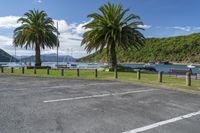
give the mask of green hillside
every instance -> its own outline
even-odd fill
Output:
[[[130,49],[127,49],[127,51],[123,51],[120,49],[118,49],[118,59],[120,63],[127,62],[139,62],[160,61],[168,61],[180,63],[200,63],[200,33],[196,33],[189,35],[185,36],[181,36],[165,38],[147,38],[146,41],[145,46],[139,50],[134,49],[134,48]],[[78,61],[85,62],[95,62],[93,61],[102,62],[107,62],[107,56],[106,51],[102,51],[104,52],[100,54],[97,52],[88,56],[82,58]]]
[[[6,52],[4,50],[0,49],[0,62],[6,62],[15,61],[15,58],[14,57],[10,55]]]

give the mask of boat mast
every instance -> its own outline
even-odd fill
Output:
[[[73,48],[71,48],[71,57],[73,57]],[[71,62],[74,62],[72,60],[71,58]]]
[[[71,62],[69,61],[69,57],[70,55],[69,52],[70,54],[69,50],[70,51],[68,47],[67,50],[67,63]]]

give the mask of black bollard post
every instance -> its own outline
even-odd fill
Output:
[[[14,73],[14,69],[15,68],[11,67],[11,73]]]
[[[1,73],[4,73],[4,69],[5,68],[1,67]]]
[[[80,71],[78,67],[77,72],[77,77],[81,76],[80,75]]]
[[[48,69],[47,67],[47,75],[49,75],[50,71],[49,67]]]
[[[114,78],[117,79],[118,79],[118,73],[117,68],[114,68]]]
[[[64,69],[61,69],[61,76],[64,76]]]
[[[137,79],[140,80],[141,78],[141,71],[139,69],[137,72]]]
[[[186,75],[186,84],[187,86],[191,86],[191,72],[187,72]]]
[[[23,75],[25,70],[23,66],[22,68],[22,73]]]
[[[95,78],[99,77],[98,76],[98,72],[96,68],[95,70]]]
[[[37,71],[35,66],[34,69],[34,74],[37,74]]]
[[[137,72],[137,79],[140,80],[141,78],[141,71],[139,69]]]
[[[163,72],[161,71],[159,71],[158,76],[158,82],[162,83],[163,77]]]

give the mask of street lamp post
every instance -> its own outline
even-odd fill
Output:
[[[59,35],[58,28],[58,21],[57,24],[57,70],[58,68],[58,46],[59,48],[58,44],[59,46],[58,35]]]

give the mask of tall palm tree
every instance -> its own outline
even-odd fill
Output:
[[[45,11],[34,10],[30,10],[23,15],[26,17],[22,17],[18,19],[18,23],[19,21],[22,25],[18,27],[14,30],[14,38],[13,42],[15,46],[25,47],[26,49],[30,47],[31,48],[35,48],[35,66],[41,66],[40,49],[50,48],[52,48],[58,45],[59,45],[56,34],[54,34],[58,32],[56,28],[55,26],[54,28],[54,23],[52,19],[53,18],[48,17],[48,16],[45,12]]]
[[[108,56],[109,54],[111,65],[112,63],[112,68],[116,70],[117,68],[117,48],[121,48],[124,50],[134,47],[138,49],[141,45],[142,47],[144,43],[144,37],[140,31],[140,30],[144,30],[139,26],[144,24],[140,21],[137,21],[141,18],[140,17],[133,14],[128,14],[130,15],[125,16],[129,9],[124,10],[121,4],[115,4],[117,5],[110,3],[104,5],[99,8],[100,12],[100,14],[96,13],[89,14],[87,18],[91,18],[91,21],[83,26],[85,29],[89,29],[83,35],[83,39],[81,45],[85,45],[85,50],[86,48],[87,52],[91,52],[94,50],[100,51],[101,52],[105,47],[107,51]]]

